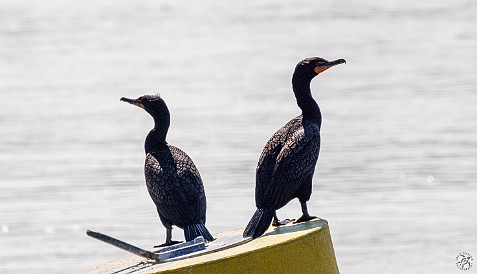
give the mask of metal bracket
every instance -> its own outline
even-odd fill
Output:
[[[86,234],[89,236],[117,247],[134,254],[139,256],[161,262],[166,260],[185,255],[198,251],[205,250],[205,239],[201,236],[191,241],[163,248],[157,251],[153,252],[145,250],[130,244],[109,236],[95,231],[87,230]]]
[[[205,240],[201,235],[193,240],[184,243],[178,244],[172,246],[166,247],[154,252],[156,254],[159,256],[159,260],[162,261],[173,258],[189,254],[198,251],[205,250],[206,246],[205,244]]]

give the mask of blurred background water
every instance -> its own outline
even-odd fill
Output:
[[[473,0],[402,1],[269,1],[128,1],[98,0],[50,1],[17,0],[0,2],[0,273],[77,273],[127,254],[85,236],[86,228],[94,229],[146,248],[164,241],[165,233],[146,190],[143,175],[143,140],[153,124],[151,118],[141,110],[119,102],[119,98],[160,93],[168,104],[172,115],[172,124],[168,140],[188,153],[198,166],[205,184],[208,201],[208,226],[212,233],[244,227],[254,211],[254,187],[255,167],[263,145],[276,130],[299,113],[292,93],[290,80],[295,64],[307,56],[319,56],[329,59],[345,58],[348,63],[334,68],[315,78],[311,86],[323,112],[322,149],[314,180],[314,191],[309,206],[310,212],[329,221],[339,266],[342,273],[460,273],[454,261],[459,252],[466,251],[477,257],[476,183],[477,162],[477,2]],[[280,218],[300,216],[299,203],[294,201],[278,212]],[[183,239],[182,230],[174,229],[174,238]]]

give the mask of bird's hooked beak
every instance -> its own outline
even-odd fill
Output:
[[[141,103],[139,99],[131,99],[123,97],[119,100],[121,101],[129,103],[139,107],[143,109],[145,108],[143,104]]]
[[[315,67],[314,71],[318,74],[319,74],[328,69],[339,64],[342,64],[347,62],[343,59],[337,59],[339,60],[332,61],[322,64],[318,65],[320,66]]]

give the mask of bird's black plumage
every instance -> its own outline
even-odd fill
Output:
[[[294,198],[298,198],[301,204],[303,214],[296,222],[301,222],[316,218],[309,215],[306,203],[312,194],[312,180],[319,154],[320,146],[320,131],[322,119],[320,108],[312,96],[309,82],[317,75],[332,66],[346,62],[342,59],[330,62],[317,56],[300,61],[295,68],[292,80],[293,89],[298,105],[302,111],[301,115],[291,120],[274,134],[266,144],[260,157],[256,171],[256,181],[255,198],[257,209],[246,228],[243,236],[256,238],[262,235],[268,228],[272,219],[275,226],[284,223],[279,221],[276,215],[276,210],[284,206]]]
[[[173,225],[184,229],[184,234],[187,241],[192,240],[198,236],[203,236],[208,242],[214,239],[205,226],[206,218],[206,198],[203,183],[199,173],[191,158],[184,152],[178,148],[167,143],[166,138],[170,122],[170,115],[167,106],[162,98],[157,95],[146,95],[134,100],[122,97],[121,100],[143,108],[154,118],[155,126],[146,137],[145,146],[146,157],[144,170],[147,188],[150,195],[156,206],[161,221],[166,228],[167,233],[165,245],[170,245],[178,242],[172,241],[171,229]]]

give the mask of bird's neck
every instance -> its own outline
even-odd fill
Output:
[[[321,125],[321,112],[319,107],[312,95],[310,85],[311,79],[304,78],[297,75],[293,75],[292,82],[293,91],[299,107],[302,111],[303,118],[317,121]]]
[[[149,133],[146,138],[145,143],[145,152],[146,154],[151,152],[156,151],[167,145],[166,138],[168,131],[170,123],[170,118],[168,117],[164,117],[162,118],[154,118],[155,125],[154,127]]]

